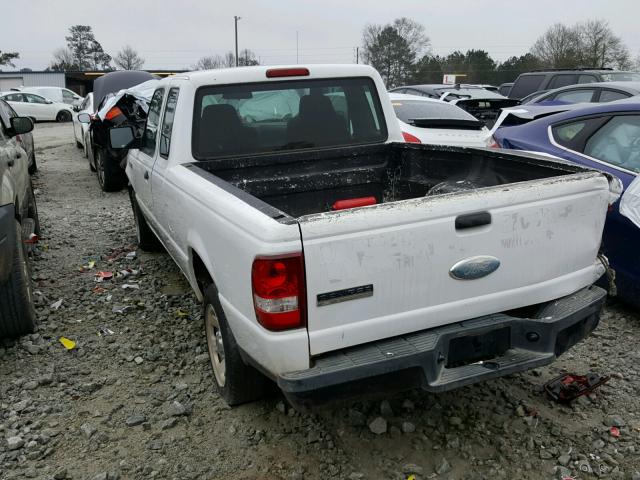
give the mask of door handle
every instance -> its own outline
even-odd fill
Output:
[[[457,216],[455,220],[455,229],[460,230],[483,226],[491,224],[491,214],[487,211]]]
[[[148,171],[145,170],[144,175],[143,175],[145,180],[148,180],[149,179],[149,175]]]

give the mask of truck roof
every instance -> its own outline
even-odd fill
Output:
[[[378,77],[377,71],[368,65],[348,64],[314,64],[310,65],[286,65],[241,67],[196,71],[178,74],[177,78],[183,77],[196,87],[203,85],[279,81],[288,79],[315,78],[358,77]],[[266,72],[273,69],[281,70],[294,69],[308,69],[309,75],[302,75],[267,78]]]

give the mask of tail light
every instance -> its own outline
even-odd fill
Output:
[[[306,292],[304,272],[304,261],[302,253],[297,253],[275,257],[257,257],[254,261],[252,267],[252,284],[254,307],[258,322],[265,328],[272,331],[277,331],[302,327],[306,325]]]
[[[105,116],[105,120],[107,120],[111,121],[117,117],[122,115],[123,116],[124,115],[120,108],[116,106],[114,106],[109,110]]]
[[[309,69],[305,68],[275,68],[273,69],[268,69],[266,72],[266,77],[269,78],[291,77],[294,76],[309,76],[310,74]]]
[[[420,144],[422,143],[419,138],[411,134],[406,132],[402,132],[403,137],[406,143],[411,143]]]

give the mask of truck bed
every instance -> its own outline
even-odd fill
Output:
[[[453,193],[573,174],[586,169],[565,163],[557,163],[500,151],[392,143],[391,144],[289,153],[283,153],[197,162],[192,166],[210,173],[293,218],[331,211],[335,201],[374,196],[378,204],[436,195]]]

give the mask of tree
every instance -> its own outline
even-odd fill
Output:
[[[55,71],[75,71],[79,69],[73,54],[69,49],[64,47],[60,47],[53,52],[53,58],[48,69]]]
[[[115,56],[113,60],[117,67],[123,70],[138,70],[144,65],[145,59],[139,56],[136,50],[134,50],[130,45],[125,45]]]
[[[412,83],[419,84],[430,84],[441,83],[444,75],[443,69],[444,57],[429,55],[424,55],[416,64],[414,68],[414,73]]]
[[[202,57],[198,60],[196,64],[191,67],[195,70],[204,70],[236,67],[235,56],[233,52],[229,51],[224,55],[214,55]],[[248,49],[246,49],[239,53],[239,66],[245,66],[258,65],[259,63],[256,59],[255,53]]]
[[[522,73],[528,72],[542,68],[542,65],[539,59],[531,53],[527,53],[518,57],[514,55],[498,65],[496,69],[496,83],[512,82]]]
[[[110,69],[111,56],[104,51],[101,45],[95,38],[91,26],[83,25],[75,25],[69,28],[70,35],[65,37],[68,48],[72,53],[77,70],[101,69]]]
[[[575,29],[579,39],[579,49],[581,65],[587,67],[610,67],[622,69],[630,69],[632,64],[629,51],[620,38],[614,34],[608,24],[605,20],[590,20],[583,23],[576,25]]]
[[[364,53],[366,61],[376,68],[389,88],[391,88],[405,83],[413,76],[413,64],[415,60],[415,55],[406,39],[399,35],[398,31],[393,26],[387,25],[377,34]]]
[[[0,51],[0,66],[4,66],[7,65],[12,67],[16,67],[15,66],[12,61],[19,58],[19,53],[17,52],[4,52]]]
[[[400,36],[407,42],[411,51],[416,58],[428,52],[430,41],[428,37],[426,36],[424,26],[406,17],[402,17],[395,20],[392,25]]]
[[[531,49],[531,53],[538,58],[545,68],[574,68],[579,66],[580,36],[575,28],[569,27],[561,23],[556,23],[545,32],[541,37],[537,39]]]

